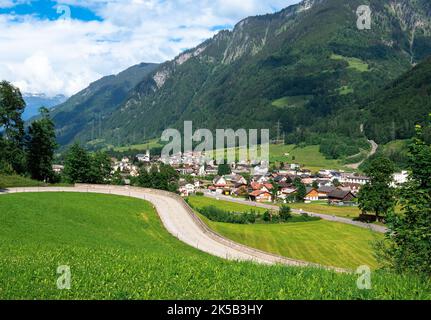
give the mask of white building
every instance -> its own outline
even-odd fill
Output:
[[[394,176],[394,181],[392,185],[393,187],[397,187],[398,186],[406,183],[407,181],[408,183],[409,173],[406,171],[401,171],[403,172],[395,173]]]

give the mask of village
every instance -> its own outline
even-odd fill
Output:
[[[202,165],[204,157],[201,153],[193,152],[182,154],[177,154],[165,159],[150,155],[150,150],[143,154],[136,154],[134,158],[125,157],[120,160],[112,158],[112,173],[120,174],[125,185],[130,184],[131,179],[138,176],[142,167],[146,168],[163,163],[171,166],[179,173],[178,192],[181,196],[186,197],[195,194],[203,194],[215,196],[219,195],[235,197],[261,203],[286,203],[301,202],[310,203],[320,201],[324,201],[331,205],[344,206],[357,206],[356,199],[361,187],[368,183],[371,179],[358,173],[327,169],[313,172],[296,163],[282,163],[277,166],[271,165],[265,161],[257,162],[244,161],[236,163],[217,165],[213,159]],[[407,182],[408,173],[404,171],[394,175],[393,187]],[[56,165],[53,170],[60,172],[64,167]]]

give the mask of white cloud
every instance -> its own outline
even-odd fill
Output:
[[[109,74],[117,73],[132,65],[142,62],[161,62],[171,59],[185,49],[193,47],[214,34],[211,28],[218,25],[233,25],[241,19],[251,15],[267,13],[300,1],[296,0],[200,0],[177,0],[173,1],[157,0],[62,0],[61,4],[77,5],[89,8],[104,20],[85,22],[79,20],[61,21],[40,20],[34,16],[22,16],[0,15],[0,79],[6,79],[19,86],[24,92],[41,93],[52,95],[62,93],[71,95],[84,88],[91,82]],[[11,6],[22,0],[0,0],[0,7]]]
[[[0,0],[0,8],[10,8],[15,6],[19,4],[26,3],[27,3],[31,0]]]

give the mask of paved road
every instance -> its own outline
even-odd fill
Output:
[[[348,224],[363,228],[369,229],[375,232],[383,233],[387,233],[387,228],[383,226],[372,224],[363,223],[358,221],[354,221],[350,219],[341,217],[315,213],[312,212],[296,210],[292,209],[292,212],[297,214],[306,213],[311,216],[320,218],[324,220],[341,223]],[[220,195],[216,195],[209,193],[205,193],[206,198],[207,197],[219,199],[231,202],[239,203],[257,207],[259,207],[271,210],[279,210],[279,207],[274,205],[265,204],[248,201],[244,199],[238,198],[234,198],[227,196]]]
[[[378,145],[375,141],[371,140],[368,140],[371,146],[371,150],[369,154],[367,155],[366,159],[367,159],[374,155],[377,151],[379,146]],[[357,163],[353,164],[346,165],[346,167],[356,170],[364,163],[365,159]],[[357,154],[360,155],[360,154],[361,153]],[[355,157],[354,155],[353,157]]]
[[[270,254],[238,244],[219,235],[211,230],[197,217],[183,200],[175,195],[154,190],[134,188],[107,186],[79,185],[75,187],[18,188],[13,188],[0,192],[0,194],[31,192],[69,192],[111,194],[133,197],[151,202],[157,211],[165,227],[170,233],[181,241],[200,250],[215,256],[230,260],[243,261],[251,261],[264,264],[282,264],[294,266],[311,266],[330,269],[340,272],[345,272],[346,270],[338,268],[324,267],[314,264]]]

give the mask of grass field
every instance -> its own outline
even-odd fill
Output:
[[[288,96],[272,101],[272,105],[278,108],[288,108],[301,107],[305,106],[312,97],[313,96]]]
[[[340,161],[336,160],[330,160],[326,159],[324,155],[319,151],[319,146],[313,146],[299,147],[295,145],[270,145],[270,161],[272,162],[297,163],[312,171],[318,171],[322,169],[345,169]]]
[[[370,71],[369,66],[368,64],[360,59],[351,57],[346,57],[339,55],[333,54],[331,57],[331,59],[336,60],[342,60],[347,62],[349,66],[347,67],[350,69],[355,70],[359,72],[366,72]]]
[[[143,144],[139,144],[127,146],[119,147],[114,147],[113,150],[117,152],[125,152],[130,150],[139,151],[145,150],[149,149],[162,147],[161,143],[160,145],[157,138],[154,140],[148,141],[147,143]]]
[[[368,265],[373,268],[377,268],[377,263],[373,255],[372,242],[382,237],[381,235],[368,230],[349,225],[325,221],[308,222],[302,223],[239,225],[214,222],[202,217],[205,222],[214,230],[228,238],[238,242],[258,249],[288,257],[316,263],[323,265],[355,269],[361,265]],[[203,197],[190,197],[189,202],[197,209],[207,206],[213,205],[228,211],[243,212],[254,208],[254,207]],[[259,209],[260,213],[266,210]]]
[[[360,209],[357,207],[345,207],[331,206],[326,203],[322,202],[315,203],[307,204],[301,203],[297,203],[289,204],[290,207],[294,209],[303,209],[304,211],[341,217],[350,218],[355,218],[359,217],[360,213]]]
[[[373,274],[373,290],[359,290],[356,285],[358,276],[353,274],[339,274],[317,269],[259,265],[224,261],[200,252],[178,241],[166,232],[151,205],[140,200],[114,196],[89,194],[50,193],[46,194],[17,194],[0,196],[0,299],[431,299],[430,283],[413,275],[398,276],[389,273],[377,272]],[[56,271],[60,265],[68,265],[71,269],[71,290],[57,290],[56,283],[59,276]]]

